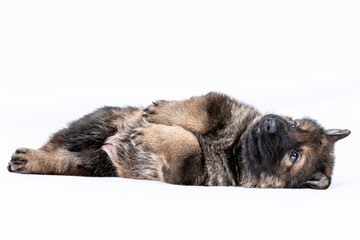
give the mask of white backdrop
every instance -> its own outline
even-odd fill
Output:
[[[0,198],[0,239],[89,239],[108,238],[141,239],[243,238],[311,239],[333,237],[337,239],[359,239],[358,224],[360,192],[359,161],[357,150],[359,139],[358,128],[360,93],[360,3],[356,1],[224,1],[179,1],[167,0],[95,1],[75,0],[47,1],[1,0],[0,5]],[[113,178],[92,178],[9,174],[5,167],[16,147],[38,148],[47,141],[49,135],[79,117],[104,105],[127,106],[145,106],[158,99],[181,99],[204,94],[210,91],[223,92],[255,106],[261,111],[279,113],[295,117],[312,116],[327,128],[349,128],[353,133],[336,145],[337,160],[331,187],[325,191],[303,190],[267,190],[234,188],[182,187],[155,182]]]

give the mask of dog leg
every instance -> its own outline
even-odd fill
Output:
[[[73,154],[65,150],[58,150],[54,152],[48,152],[41,150],[37,150],[26,148],[19,148],[12,156],[10,161],[8,165],[8,170],[12,172],[28,174],[51,174],[68,175],[72,175],[91,176],[90,171],[87,170],[80,165],[80,160]]]
[[[213,129],[231,116],[231,105],[232,99],[224,95],[215,93],[210,93],[200,97],[194,97],[187,100],[179,101],[168,101],[160,100],[155,102],[151,105],[144,109],[143,117],[150,123],[154,123],[172,126],[176,125],[194,133],[202,134]]]
[[[141,150],[145,152],[151,152],[160,155],[164,160],[162,168],[163,177],[163,181],[168,183],[190,185],[199,185],[203,182],[204,174],[201,150],[197,138],[190,132],[178,126],[168,126],[148,123],[133,132],[131,138],[132,144],[136,146]]]

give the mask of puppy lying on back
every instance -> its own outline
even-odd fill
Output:
[[[51,174],[93,176],[115,176],[129,178],[157,180],[174,184],[220,186],[237,186],[267,188],[306,188],[325,189],[329,187],[334,164],[334,143],[350,134],[350,130],[341,130],[337,129],[325,130],[313,120],[308,118],[296,120],[278,115],[263,115],[251,106],[239,102],[223,94],[210,93],[204,96],[181,101],[158,101],[146,108],[132,108],[104,107],[72,123],[66,128],[55,133],[45,145],[37,150],[20,148],[13,154],[7,169],[11,172],[37,174]]]

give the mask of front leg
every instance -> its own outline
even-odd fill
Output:
[[[199,185],[203,183],[204,179],[204,174],[201,150],[197,138],[191,132],[187,131],[180,127],[176,126],[168,126],[157,124],[152,124],[148,123],[132,132],[131,141],[134,146],[145,152],[150,152],[161,156],[164,160],[162,168],[163,181],[168,183],[190,185]]]
[[[144,111],[143,117],[149,122],[152,123],[162,124],[170,126],[179,126],[194,133],[201,134],[208,132],[224,122],[230,117],[231,113],[232,99],[224,95],[215,93],[211,93],[200,97],[194,97],[187,100],[179,101],[166,101],[162,100],[154,102],[153,105],[148,106]]]

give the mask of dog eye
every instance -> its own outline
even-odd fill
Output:
[[[297,151],[293,150],[290,152],[290,161],[293,163],[298,159],[299,155],[299,153]]]
[[[297,124],[296,122],[292,122],[291,124],[290,122],[290,126],[293,128],[296,128]]]

